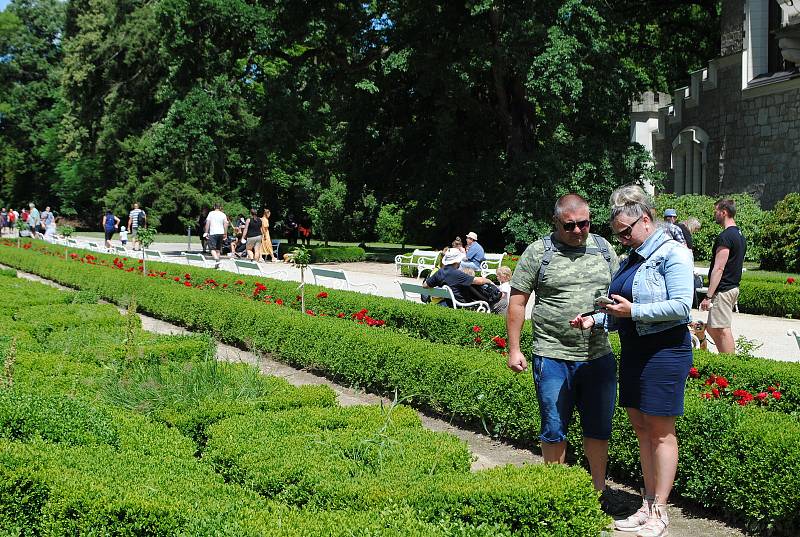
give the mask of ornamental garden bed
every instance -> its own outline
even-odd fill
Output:
[[[37,244],[27,249],[0,245],[0,261],[123,304],[134,296],[139,307],[155,316],[197,330],[213,332],[218,338],[244,347],[270,353],[293,365],[318,369],[336,379],[383,393],[397,392],[400,398],[485,427],[489,433],[511,439],[531,442],[538,430],[538,414],[532,380],[528,375],[514,375],[505,369],[503,319],[469,312],[431,308],[395,300],[308,286],[308,311],[300,313],[295,295],[285,293],[297,285],[180,266],[147,263],[154,272],[146,277],[138,274],[137,262],[81,252],[64,259],[62,251]],[[743,357],[725,359],[700,351],[694,356],[698,377],[687,384],[686,414],[679,422],[682,450],[675,492],[742,522],[754,532],[791,535],[800,522],[796,507],[800,498],[800,430],[797,420],[797,365]],[[615,413],[614,436],[610,449],[610,470],[621,478],[638,476],[638,447],[627,419],[620,409]],[[571,444],[579,447],[579,432],[575,426],[570,431]],[[767,489],[780,492],[763,495]]]
[[[280,378],[261,376],[252,366],[216,362],[213,341],[206,336],[157,336],[143,332],[136,314],[120,315],[112,305],[89,304],[86,294],[56,291],[45,286],[11,277],[7,272],[0,276],[1,324],[0,349],[4,362],[0,388],[0,529],[4,534],[41,535],[113,534],[126,535],[305,536],[309,535],[442,536],[467,535],[597,535],[609,520],[601,513],[588,475],[580,469],[537,465],[470,473],[470,455],[464,443],[451,436],[422,429],[418,415],[405,406],[338,408],[333,391],[323,386],[293,387]]]

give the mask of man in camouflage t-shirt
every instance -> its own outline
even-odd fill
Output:
[[[557,201],[553,217],[555,232],[549,236],[550,248],[543,239],[532,243],[523,254],[513,274],[507,319],[509,342],[508,367],[517,373],[527,369],[527,361],[520,347],[520,336],[525,317],[525,308],[531,293],[535,293],[535,303],[532,314],[534,343],[533,354],[533,371],[542,423],[540,436],[544,461],[564,463],[566,451],[566,435],[574,408],[578,407],[584,438],[584,448],[590,467],[594,485],[597,490],[604,490],[609,440],[616,395],[616,364],[605,330],[576,330],[568,324],[576,315],[594,310],[596,298],[606,294],[612,275],[618,268],[617,256],[606,240],[596,235],[590,235],[590,211],[587,201],[575,194],[567,194]]]

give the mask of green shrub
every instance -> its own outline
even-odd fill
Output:
[[[73,294],[71,302],[73,304],[97,304],[100,298],[95,291],[88,290],[81,290]]]
[[[366,253],[362,248],[350,246],[344,247],[315,247],[310,250],[312,263],[339,262],[356,262],[364,260]]]
[[[259,410],[281,410],[290,408],[331,406],[335,404],[335,393],[326,386],[314,386],[294,387],[283,379],[261,375],[254,367],[244,364],[229,364],[210,359],[185,363],[174,362],[162,365],[138,365],[117,377],[109,377],[103,391],[104,400],[119,407],[145,414],[176,428],[202,446],[206,440],[206,429],[212,424],[224,418]]]
[[[378,241],[385,243],[396,244],[406,244],[406,239],[403,227],[404,212],[402,208],[392,202],[381,206],[375,225]]]
[[[27,441],[37,437],[52,442],[74,445],[101,444],[117,445],[117,434],[109,416],[104,412],[82,401],[62,396],[40,396],[15,389],[13,390],[0,390],[0,437],[12,440]]]
[[[800,318],[800,285],[790,285],[785,282],[781,283],[765,282],[754,280],[742,280],[740,284],[739,307],[740,311],[753,314],[787,317]]]
[[[774,209],[767,214],[761,227],[761,234],[759,238],[761,249],[761,267],[765,269],[800,272],[800,193],[790,193],[782,200],[777,203]]]
[[[504,467],[474,474],[469,473],[470,456],[462,442],[454,438],[424,430],[415,414],[402,407],[394,407],[388,414],[375,407],[352,407],[241,416],[213,425],[204,458],[212,464],[230,481],[245,484],[267,497],[317,509],[328,509],[346,506],[358,509],[379,509],[396,504],[413,506],[425,520],[436,521],[446,517],[465,524],[505,526],[526,535],[553,535],[597,535],[607,521],[600,511],[587,474],[573,468],[533,466],[522,468]]]
[[[16,278],[17,276],[17,271],[13,269],[9,268],[3,268],[1,269],[0,270],[0,276],[5,277]]]
[[[81,362],[69,356],[62,354],[52,354],[36,350],[35,352],[18,351],[14,380],[15,384],[24,388],[27,392],[51,395],[63,395],[91,400],[96,396],[98,389],[102,384],[102,378],[105,374],[105,370],[96,365]]]
[[[7,264],[51,278],[71,286],[94,289],[108,299],[121,300],[135,294],[142,310],[199,331],[211,331],[223,340],[276,355],[287,362],[307,368],[324,370],[329,376],[383,392],[397,392],[400,399],[443,412],[472,423],[483,423],[489,433],[524,441],[534,438],[539,428],[535,391],[530,376],[509,373],[500,355],[462,346],[430,342],[411,335],[415,326],[409,315],[404,327],[391,330],[358,325],[339,319],[306,315],[290,308],[235,298],[231,293],[191,289],[160,278],[137,278],[120,271],[45,257],[38,252],[0,247],[0,259]],[[697,460],[680,478],[680,484],[692,482],[698,496],[705,494],[710,506],[737,516],[751,527],[788,535],[797,524],[793,485],[751,509],[739,509],[740,496],[730,493],[719,495],[708,488],[719,486],[708,478],[708,468],[717,468],[713,452],[689,447],[708,441],[692,437],[704,424],[708,407],[698,406],[699,395],[689,392],[686,399],[687,415],[678,421],[681,441]],[[736,447],[719,467],[718,478],[726,482],[750,475],[759,477],[747,490],[769,490],[771,483],[750,467],[761,463],[753,454],[770,461],[790,457],[800,436],[791,408],[796,396],[787,397],[787,408],[777,405],[774,410],[743,409],[748,420],[730,422],[737,427],[754,427],[760,420],[775,428],[780,441],[766,443],[758,451],[738,445],[734,437],[741,431],[729,427],[718,442]],[[484,333],[503,319],[466,312],[452,311],[337,291],[315,301],[315,308],[335,297],[341,307],[347,300],[363,299],[389,313],[393,306],[423,315],[443,315],[435,326],[454,338],[470,327],[471,319],[484,319]],[[623,410],[615,412],[610,467],[615,475],[638,477],[638,447]],[[773,471],[786,472],[778,481],[800,482],[793,464],[770,463]],[[192,268],[193,282],[219,273]],[[739,409],[725,401],[723,412],[733,412],[731,420],[737,420]],[[267,281],[270,292],[295,283]],[[790,379],[780,387],[788,393],[795,392]],[[743,380],[749,373],[755,381],[759,371],[744,372]],[[573,427],[569,439],[576,440],[576,431]],[[618,341],[612,337],[612,344],[618,349]]]
[[[682,221],[689,217],[696,217],[701,222],[701,229],[693,234],[694,251],[696,260],[710,260],[714,241],[722,230],[714,221],[714,203],[719,199],[708,196],[696,195],[676,196],[672,194],[661,194],[655,197],[655,218],[660,219],[665,208],[675,208],[678,214],[678,220]],[[742,231],[747,241],[746,261],[759,261],[761,257],[761,244],[759,237],[765,214],[753,197],[748,194],[731,194],[724,197],[733,199],[736,203],[737,212],[735,218],[737,225]]]

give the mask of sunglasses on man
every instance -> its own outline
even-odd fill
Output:
[[[563,228],[566,232],[572,231],[576,226],[581,230],[585,230],[590,226],[591,222],[590,220],[582,220],[575,222],[560,222]]]

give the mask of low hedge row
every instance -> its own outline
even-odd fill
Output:
[[[310,250],[311,258],[311,263],[342,262],[357,262],[364,261],[366,254],[365,250],[359,247],[315,247]]]
[[[800,284],[787,285],[786,283],[755,280],[742,280],[740,284],[739,308],[742,313],[746,313],[796,318],[800,318]]]
[[[394,407],[388,427],[379,407],[333,408],[333,392],[327,387],[292,388],[282,380],[257,376],[254,369],[240,364],[216,364],[205,354],[189,362],[179,351],[176,360],[158,364],[138,360],[109,377],[108,369],[65,354],[58,358],[74,368],[55,371],[47,367],[47,354],[30,355],[23,345],[14,391],[0,392],[0,431],[7,431],[5,416],[24,417],[24,435],[0,435],[0,531],[15,534],[294,535],[596,535],[608,521],[599,509],[588,475],[576,469],[537,466],[524,469],[505,468],[478,474],[471,489],[465,490],[461,479],[450,481],[436,478],[445,474],[449,461],[468,477],[469,454],[460,440],[421,430],[419,418],[406,408]],[[211,428],[236,422],[255,434],[260,419],[292,415],[284,432],[294,448],[294,462],[316,461],[315,452],[333,444],[317,443],[291,429],[314,424],[325,440],[347,425],[360,431],[336,452],[324,469],[330,478],[344,479],[354,467],[349,463],[360,460],[365,473],[394,461],[393,471],[382,473],[383,488],[373,492],[389,494],[387,501],[373,502],[374,509],[341,501],[327,510],[298,508],[261,498],[236,483],[228,483],[203,459],[194,458],[196,445],[174,429],[132,412],[133,408],[154,415],[169,414],[187,423],[201,413],[211,422],[227,419]],[[66,330],[86,334],[101,328],[119,335],[131,325],[122,326],[105,317],[108,306],[70,308],[59,330],[48,331],[48,340]],[[70,398],[58,393],[64,380],[50,384],[46,380],[70,376],[103,375],[94,397]],[[398,489],[399,474],[411,468],[427,481],[414,494]],[[108,393],[110,383],[116,382],[122,395],[140,397],[120,406]],[[215,450],[237,445],[237,438],[215,433]],[[24,303],[14,314],[44,322],[41,312],[27,312]],[[15,330],[43,332],[37,324],[17,322]],[[269,428],[276,446],[280,446],[280,427]],[[259,454],[280,464],[284,462],[273,453],[261,450]],[[94,323],[74,324],[79,312]],[[409,499],[425,495],[428,501],[414,505]],[[110,406],[95,406],[98,392]],[[156,401],[156,408],[143,408],[144,401]],[[23,391],[44,388],[45,396]],[[108,439],[100,433],[111,430],[116,434]],[[395,425],[401,426],[402,435],[392,434]],[[62,424],[55,418],[59,412],[65,417]],[[320,409],[299,408],[310,404]]]
[[[388,412],[376,407],[352,407],[247,415],[220,422],[211,428],[209,443],[204,455],[229,481],[244,484],[268,498],[277,498],[290,504],[318,509],[349,507],[368,510],[382,509],[393,504],[411,505],[425,520],[434,521],[450,515],[467,524],[509,527],[523,535],[597,535],[603,527],[603,517],[598,515],[598,504],[592,496],[575,492],[588,486],[586,473],[559,466],[548,479],[540,466],[498,468],[473,474],[469,472],[470,455],[463,443],[451,436],[424,430],[416,414],[400,406]],[[574,519],[570,510],[581,510],[589,516]]]
[[[397,389],[400,397],[470,420],[482,420],[490,432],[514,439],[530,440],[538,429],[538,415],[531,377],[510,374],[497,354],[432,343],[381,330],[325,318],[314,317],[281,307],[250,301],[232,301],[230,295],[209,293],[154,278],[136,278],[122,272],[46,258],[31,252],[0,248],[0,258],[22,269],[33,271],[73,286],[92,289],[107,298],[120,300],[134,293],[141,307],[157,316],[197,329],[215,331],[222,339],[279,355],[290,363],[323,369],[330,374],[360,385],[388,391]],[[763,532],[781,534],[800,523],[793,495],[774,494],[768,511],[762,503],[757,512],[737,509],[734,496],[710,494],[715,485],[708,472],[715,465],[705,452],[682,453],[681,475],[685,482],[697,483],[697,490],[708,487],[709,505],[726,512]],[[618,475],[634,475],[638,459],[638,449],[622,410],[615,414],[615,440],[610,447],[612,467]],[[800,437],[794,426],[797,418],[778,412],[767,412],[749,407],[742,410],[745,416],[766,414],[774,427],[786,433],[786,442],[765,445],[770,460],[788,456],[787,448]],[[717,478],[731,481],[740,478],[739,469],[759,464],[748,447],[737,443],[729,451],[730,457],[742,459],[740,466],[720,467]],[[682,442],[690,445],[698,441],[692,437],[703,426],[704,414],[688,412],[681,421]],[[776,465],[771,470],[785,473],[780,479],[800,481],[800,476],[794,466]],[[737,434],[739,425],[727,422],[723,437]],[[769,480],[757,480],[752,487],[765,490],[771,486]],[[699,401],[698,394],[688,394],[687,409]],[[725,406],[732,412],[740,412],[729,403]],[[712,406],[696,407],[708,413]],[[756,423],[757,419],[741,423]]]

